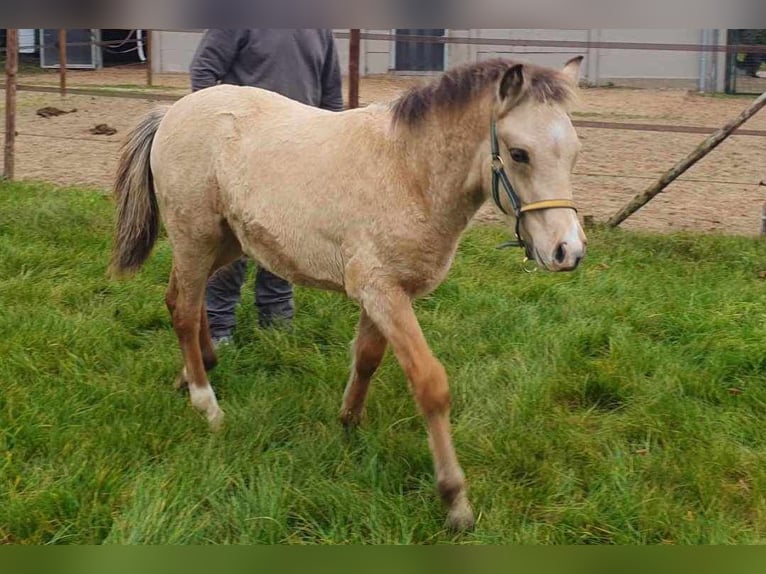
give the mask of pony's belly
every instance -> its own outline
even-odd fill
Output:
[[[326,245],[316,242],[307,249],[293,249],[281,246],[276,250],[273,244],[266,245],[261,241],[241,241],[244,253],[275,274],[294,284],[334,291],[344,291],[344,284],[340,252],[332,246]]]

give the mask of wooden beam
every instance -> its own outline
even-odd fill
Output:
[[[360,29],[350,29],[350,36],[349,72],[349,108],[353,109],[359,107],[359,82],[360,42]]]
[[[14,177],[15,161],[16,109],[16,90],[18,67],[18,29],[6,29],[6,84],[5,89],[6,93],[5,128],[4,157],[4,178],[11,181]]]
[[[67,62],[67,33],[66,29],[59,29],[59,38],[58,42],[59,46],[59,62],[60,84],[60,94],[62,98],[66,96],[67,86],[66,74]]]
[[[766,92],[764,92],[745,109],[741,114],[705,139],[702,143],[683,159],[663,174],[658,181],[641,193],[637,195],[627,204],[608,220],[607,225],[611,227],[616,227],[646,204],[677,178],[714,149],[746,121],[766,105]]]

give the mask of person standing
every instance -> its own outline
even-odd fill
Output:
[[[343,110],[342,81],[338,54],[331,29],[209,29],[204,34],[191,63],[191,77],[192,91],[198,91],[221,83],[264,88],[305,104],[333,111]],[[243,257],[217,270],[209,280],[206,293],[207,314],[212,338],[216,346],[230,342],[236,323],[236,307],[240,300],[247,269],[247,258]],[[293,290],[289,282],[258,266],[255,279],[255,302],[260,327],[279,325],[290,326],[294,313]]]

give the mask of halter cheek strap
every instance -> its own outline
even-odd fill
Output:
[[[503,213],[509,214],[500,201],[500,186],[501,186],[512,208],[516,220],[515,235],[517,240],[504,243],[501,247],[524,247],[525,245],[519,233],[520,223],[522,217],[525,213],[555,208],[568,208],[577,211],[574,201],[567,199],[554,199],[535,202],[524,205],[513,187],[505,170],[504,163],[500,154],[495,121],[494,118],[491,122],[492,182],[492,196],[495,203]]]

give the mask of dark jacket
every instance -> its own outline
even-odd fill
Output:
[[[264,88],[309,105],[335,111],[343,110],[342,83],[339,60],[332,32],[328,29],[209,29],[205,34],[195,54],[191,67],[192,90],[195,91],[221,83]]]

